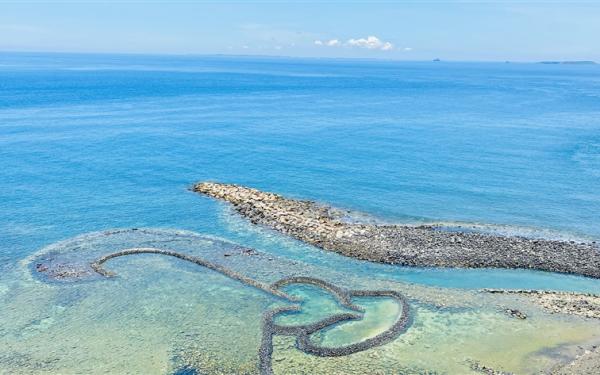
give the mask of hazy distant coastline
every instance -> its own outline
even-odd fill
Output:
[[[539,62],[539,64],[558,65],[596,65],[598,64],[594,61],[588,60],[584,60],[580,61],[543,61]]]

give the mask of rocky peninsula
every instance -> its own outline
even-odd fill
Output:
[[[317,247],[359,259],[408,266],[437,267],[529,269],[581,275],[600,279],[600,249],[597,244],[494,235],[481,233],[445,231],[431,226],[383,225],[351,222],[345,219],[344,211],[311,201],[290,199],[280,195],[238,185],[210,182],[202,182],[193,186],[193,191],[230,203],[239,214],[256,224],[265,226]]]

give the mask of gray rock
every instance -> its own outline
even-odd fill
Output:
[[[355,223],[344,220],[345,212],[309,201],[288,199],[279,195],[237,185],[208,182],[195,184],[193,191],[229,202],[239,214],[249,219],[252,223],[269,227],[306,243],[348,256],[371,261],[410,266],[431,267],[492,268],[522,268],[573,274],[600,278],[600,250],[595,243],[585,244],[563,241],[524,238],[468,232],[453,232],[443,231],[431,226],[383,225]]]

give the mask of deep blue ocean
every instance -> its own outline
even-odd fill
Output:
[[[291,242],[268,242],[236,224],[226,206],[187,191],[193,182],[208,180],[242,184],[299,198],[310,199],[357,211],[381,221],[407,223],[445,223],[510,234],[591,241],[600,239],[600,66],[487,63],[422,62],[248,57],[41,54],[0,53],[0,268],[15,268],[19,260],[53,242],[87,232],[122,227],[155,227],[185,229],[228,239],[287,257],[315,263],[338,262],[373,273],[384,272],[415,283],[472,288],[487,287],[543,287],[572,290],[600,290],[595,280],[525,271],[480,271],[408,269],[365,264]]]

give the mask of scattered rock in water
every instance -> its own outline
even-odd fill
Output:
[[[234,248],[232,252],[227,252],[223,254],[224,257],[228,257],[237,255],[248,256],[256,256],[260,254],[255,250],[251,248],[248,248],[239,246],[239,247]]]
[[[304,242],[328,250],[359,259],[407,266],[436,267],[532,269],[581,275],[600,279],[600,249],[594,244],[580,244],[573,242],[513,237],[472,232],[443,231],[432,226],[382,225],[347,222],[345,211],[321,205],[311,201],[288,199],[280,195],[237,185],[208,182],[195,184],[193,191],[231,203],[237,212],[255,224],[266,226]]]
[[[491,375],[512,375],[512,373],[496,370],[490,367],[481,364],[481,363],[474,361],[468,361],[470,368],[474,371],[478,372],[482,374]]]
[[[180,368],[173,372],[173,375],[199,375],[199,373],[195,368],[187,366]]]
[[[566,292],[531,290],[514,290],[492,289],[484,289],[485,292],[499,294],[509,294],[520,295],[528,298],[536,304],[553,313],[558,313],[581,316],[587,318],[600,319],[600,295]]]
[[[519,319],[523,320],[527,319],[527,315],[519,310],[517,309],[513,309],[510,308],[505,310],[505,312],[510,316]]]
[[[46,276],[49,280],[64,281],[71,281],[88,277],[92,274],[89,269],[79,268],[74,267],[70,264],[66,264],[53,262],[46,263],[36,263],[35,269],[38,273]]]
[[[48,270],[48,266],[45,265],[41,263],[37,263],[36,266],[36,270],[39,272],[46,272]]]

